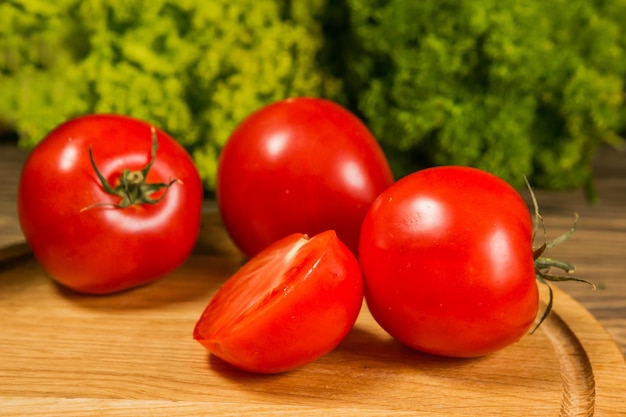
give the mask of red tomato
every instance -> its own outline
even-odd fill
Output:
[[[252,256],[273,242],[291,233],[305,233],[312,236],[327,230],[335,230],[342,241],[356,254],[361,222],[372,201],[394,181],[387,161],[377,142],[363,123],[356,116],[337,104],[317,98],[293,98],[271,104],[250,115],[233,132],[220,155],[216,185],[217,201],[226,228],[236,245],[248,256]]]
[[[497,177],[476,169],[464,167],[438,167],[419,171],[401,179],[381,194],[373,204],[364,221],[361,234],[359,259],[363,269],[366,301],[373,316],[384,329],[398,340],[420,351],[454,357],[476,357],[496,351],[517,341],[526,333],[536,317],[538,306],[538,292],[535,276],[532,242],[532,220],[526,205],[516,190]]]
[[[262,373],[276,373],[288,371],[312,362],[333,349],[343,340],[355,322],[363,303],[363,292],[361,272],[356,258],[338,238],[334,231],[326,231],[310,239],[306,235],[292,234],[274,243],[249,261],[224,284],[211,300],[197,323],[193,334],[194,338],[213,354],[234,366],[247,371]]]
[[[142,121],[119,115],[90,115],[71,120],[57,127],[32,150],[23,168],[18,189],[18,214],[23,233],[35,256],[47,272],[60,283],[79,292],[99,294],[116,292],[151,282],[179,266],[189,255],[198,237],[203,190],[199,175],[189,155],[175,140],[157,128],[153,137],[150,125]],[[107,193],[90,159],[90,148],[96,166],[106,181],[114,188],[125,178],[139,183],[130,187],[136,191],[143,187],[147,199],[161,200],[153,204],[138,202],[121,208],[114,205],[126,204],[120,196]],[[153,158],[151,153],[155,139],[159,145]],[[148,167],[145,183],[140,178],[146,171]]]

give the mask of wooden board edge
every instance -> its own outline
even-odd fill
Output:
[[[559,362],[562,370],[564,390],[561,416],[607,416],[626,415],[626,361],[618,345],[608,332],[594,316],[571,296],[562,290],[554,288],[554,309],[544,331],[559,355]],[[583,377],[576,381],[566,379],[572,372],[576,372]],[[593,390],[588,394],[592,397],[583,395],[589,389]]]
[[[21,242],[23,243],[18,243],[7,246],[0,249],[0,265],[14,261],[31,254],[30,248],[26,242]]]

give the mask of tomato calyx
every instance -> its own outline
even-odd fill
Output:
[[[573,273],[576,270],[574,265],[563,261],[543,256],[547,250],[569,240],[575,231],[579,217],[577,213],[574,214],[574,222],[568,231],[549,242],[547,238],[547,229],[543,218],[540,214],[537,201],[530,185],[525,177],[527,186],[528,186],[534,209],[535,224],[533,234],[533,242],[538,231],[541,230],[543,235],[543,243],[538,247],[533,249],[533,256],[535,268],[535,274],[537,281],[546,286],[549,292],[549,297],[546,309],[536,325],[531,331],[532,334],[538,328],[551,312],[553,304],[553,290],[548,282],[554,282],[573,281],[585,283],[591,286],[594,291],[598,288],[590,281],[567,274]],[[549,272],[554,269],[558,269],[567,275],[554,275]]]
[[[112,195],[119,196],[121,199],[119,203],[97,203],[84,208],[81,211],[87,210],[99,206],[111,206],[117,208],[125,208],[133,205],[148,204],[154,205],[163,199],[172,185],[181,181],[177,179],[173,179],[166,183],[147,183],[146,180],[149,172],[156,160],[156,153],[158,145],[155,127],[151,126],[152,141],[151,158],[148,164],[140,170],[133,171],[127,168],[123,170],[120,176],[118,185],[114,187],[108,182],[97,166],[94,159],[92,148],[89,148],[89,154],[90,160],[95,172],[99,179],[105,192]],[[165,188],[165,192],[156,198],[152,198],[151,195]]]

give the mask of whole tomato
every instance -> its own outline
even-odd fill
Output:
[[[236,367],[250,372],[267,373],[285,372],[300,367],[317,359],[333,349],[342,341],[355,323],[363,302],[363,284],[359,265],[353,254],[337,237],[335,231],[326,231],[312,238],[301,234],[292,234],[272,244],[252,258],[221,287],[211,300],[195,326],[193,337],[213,354]]]
[[[291,233],[305,233],[312,236],[327,230],[335,230],[342,241],[356,254],[361,222],[372,201],[394,181],[387,160],[376,140],[365,126],[356,116],[337,104],[323,99],[301,97],[278,101],[259,110],[249,116],[234,130],[222,151],[219,159],[216,189],[217,202],[226,228],[236,245],[248,256],[253,256],[271,243]]]
[[[59,283],[79,292],[97,294],[113,293],[151,282],[180,266],[189,255],[198,237],[203,193],[202,183],[190,156],[173,138],[144,122],[130,117],[110,114],[95,114],[72,119],[54,129],[29,154],[20,177],[17,202],[20,225],[27,241],[40,264]]]
[[[538,290],[536,282],[532,241],[533,224],[527,206],[516,190],[497,177],[474,168],[448,166],[422,170],[402,178],[380,195],[371,207],[364,220],[361,233],[359,259],[363,270],[367,305],[376,321],[396,339],[420,351],[454,357],[476,357],[496,351],[517,341],[527,332],[535,320],[538,309]]]

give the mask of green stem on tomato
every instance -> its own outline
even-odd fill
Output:
[[[538,230],[541,229],[543,233],[543,243],[538,247],[533,249],[533,254],[535,269],[535,275],[538,282],[547,286],[549,293],[549,299],[545,310],[535,327],[531,331],[531,333],[535,332],[551,312],[553,304],[553,290],[548,282],[574,281],[589,284],[593,290],[597,290],[595,284],[587,280],[569,275],[556,275],[550,274],[550,270],[555,269],[559,269],[567,274],[575,271],[575,266],[572,264],[543,256],[546,250],[556,246],[570,239],[574,232],[579,218],[576,212],[573,224],[567,232],[549,242],[547,238],[547,230],[543,218],[540,214],[537,201],[533,191],[526,177],[524,177],[530,193],[535,213],[535,227],[533,233],[533,241]]]
[[[111,195],[119,196],[121,199],[119,203],[96,203],[82,209],[81,211],[87,210],[99,206],[111,206],[117,208],[125,208],[133,205],[146,204],[156,204],[164,198],[171,185],[182,182],[177,179],[170,180],[168,183],[147,183],[146,181],[148,174],[156,159],[156,154],[158,146],[158,142],[155,128],[151,126],[152,141],[151,158],[148,164],[140,170],[134,171],[127,168],[122,171],[118,185],[114,187],[107,181],[96,165],[91,146],[89,149],[89,154],[90,160],[95,172],[98,177],[105,192]],[[157,198],[152,198],[151,195],[165,187],[165,192]]]

